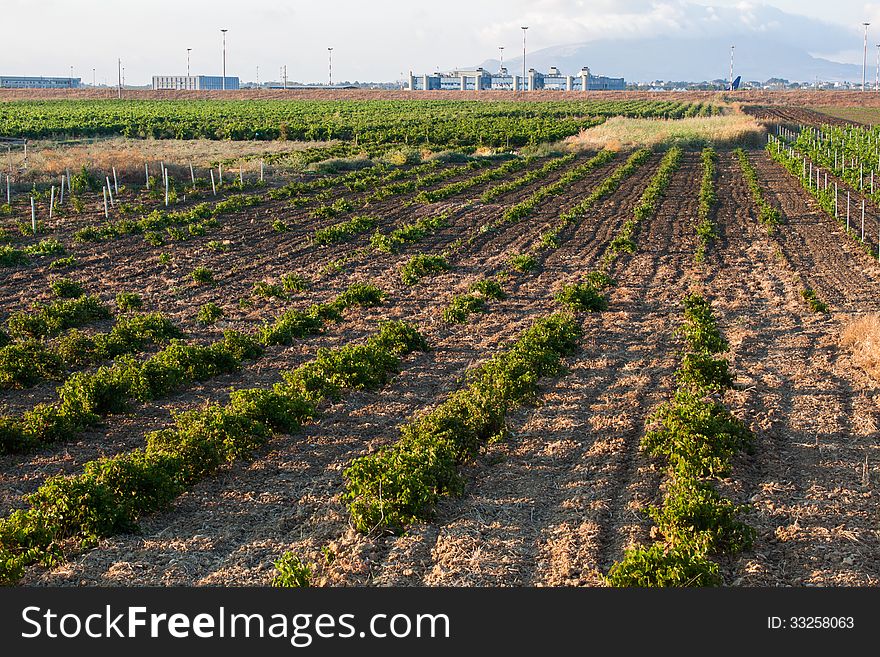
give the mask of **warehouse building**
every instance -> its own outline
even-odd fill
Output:
[[[9,76],[0,76],[0,88],[54,89],[77,88],[81,86],[81,78],[65,77],[47,77]]]
[[[183,76],[153,76],[153,90],[223,90],[238,90],[240,86],[239,78],[227,76],[225,79],[225,88],[222,76]]]
[[[530,68],[525,78],[508,72],[504,67],[495,75],[481,68],[473,70],[455,70],[451,72],[417,76],[410,73],[408,90],[508,90],[512,91],[557,90],[565,91],[626,90],[625,78],[611,78],[603,76],[592,76],[588,67],[584,67],[576,76],[562,75],[558,68],[552,66],[546,74]]]

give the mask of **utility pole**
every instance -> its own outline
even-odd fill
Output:
[[[863,65],[863,69],[862,92],[866,91],[866,72],[867,50],[867,29],[870,23],[864,21],[863,26],[865,27],[864,34],[864,44]]]
[[[328,46],[327,51],[328,49],[329,65],[329,85],[327,86],[332,86],[332,54],[333,48]]]
[[[93,87],[96,87],[96,70],[94,66],[93,69]]]
[[[877,65],[875,83],[875,91],[880,91],[880,44],[877,44]]]
[[[260,81],[259,74],[259,65],[257,65],[256,68],[256,81],[258,88],[260,85],[259,79]]]
[[[223,37],[223,44],[222,48],[223,52],[222,59],[222,80],[221,84],[222,90],[226,90],[226,35],[227,29],[221,29]]]
[[[121,57],[118,60],[118,98],[121,99],[122,95],[122,76]]]
[[[193,48],[187,48],[187,76],[189,79],[190,75],[190,53],[192,49]],[[189,85],[189,80],[188,83]]]
[[[730,61],[729,84],[729,91],[733,92],[733,80],[734,58],[734,54],[735,46],[731,44],[730,53]]]
[[[523,31],[523,80],[524,90],[528,89],[527,81],[526,56],[526,32],[529,26],[522,26],[521,28]]]

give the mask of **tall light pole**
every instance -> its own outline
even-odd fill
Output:
[[[503,71],[504,67],[503,66],[503,54],[504,46],[500,46],[499,48],[500,54],[500,71]]]
[[[332,54],[333,48],[328,46],[328,55],[329,85],[327,86],[332,86]]]
[[[70,68],[69,87],[72,88],[73,86],[73,74],[74,68],[71,64]]]
[[[880,44],[877,44],[877,65],[875,83],[875,91],[880,91]]]
[[[526,70],[526,32],[529,26],[522,26],[521,28],[523,31],[523,80],[524,90],[528,88],[527,81]]]
[[[223,41],[222,72],[222,79],[221,83],[222,87],[222,90],[226,90],[226,35],[227,29],[221,29],[223,37]]]
[[[96,87],[96,70],[94,66],[93,69],[93,87]]]
[[[187,48],[187,77],[190,77],[190,53],[192,49],[193,48]]]
[[[731,57],[730,58],[729,86],[729,91],[733,92],[733,77],[734,59],[734,55],[735,45],[731,45],[730,52]]]
[[[866,72],[867,50],[867,29],[870,23],[864,21],[863,25],[865,29],[864,32],[864,43],[863,66],[863,71],[862,92],[866,91]]]

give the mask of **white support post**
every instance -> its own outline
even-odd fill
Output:
[[[7,204],[11,206],[11,188],[10,177],[7,173],[6,180],[6,190]]]
[[[222,163],[218,163],[218,184],[222,186],[223,182],[222,171]]]
[[[147,190],[151,189],[150,188],[149,171],[148,164],[149,163],[145,162],[145,185]]]
[[[105,176],[106,183],[106,187],[108,191],[108,195],[110,200],[110,205],[115,207],[115,202],[114,202],[112,190],[108,176]]]
[[[216,189],[215,180],[214,176],[213,169],[210,170],[211,183],[212,187],[213,195],[216,196]]]
[[[118,183],[116,170],[114,165],[112,169],[114,185],[114,192],[118,197]]]
[[[839,219],[838,204],[839,200],[838,193],[838,185],[836,181],[835,181],[834,185],[835,203],[835,219]]]
[[[191,175],[191,181],[194,187],[195,185],[195,179],[193,165],[191,161],[190,160],[189,167]]]
[[[861,208],[861,239],[864,243],[865,235],[865,201],[866,200],[862,199]]]
[[[239,181],[241,186],[243,186],[243,164],[244,163],[240,162],[239,167]]]
[[[63,206],[64,198],[65,180],[65,176],[63,173],[61,177],[60,192],[60,197],[59,206]]]
[[[260,182],[264,182],[264,162],[262,158],[260,161]]]
[[[166,174],[165,181],[165,206],[167,207],[169,203],[169,187],[168,178]]]
[[[850,193],[851,192],[847,191],[847,207],[846,218],[847,222],[846,227],[848,232],[850,229]]]
[[[109,218],[109,215],[107,199],[107,190],[104,186],[103,190],[104,210],[105,218]]]
[[[66,169],[66,174],[68,189],[68,193],[72,193],[71,182],[71,175],[69,169]]]
[[[37,233],[37,225],[35,205],[35,201],[33,195],[30,198],[31,205],[32,225],[33,234],[36,235]]]
[[[50,221],[53,217],[53,215],[55,196],[55,186],[52,184],[51,189],[50,199],[49,216]]]

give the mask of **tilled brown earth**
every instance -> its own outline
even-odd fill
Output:
[[[273,441],[270,452],[249,465],[241,464],[182,496],[171,512],[154,516],[143,523],[143,537],[121,537],[108,540],[101,548],[39,579],[47,583],[77,583],[82,580],[118,585],[136,580],[142,583],[265,583],[271,571],[271,560],[293,541],[303,539],[316,547],[336,537],[348,527],[343,508],[334,499],[341,486],[341,469],[354,457],[392,438],[400,420],[446,396],[457,385],[456,380],[469,365],[493,353],[541,314],[557,309],[545,281],[537,281],[530,297],[516,292],[508,302],[493,302],[490,314],[474,317],[468,325],[450,327],[439,320],[439,311],[450,299],[455,277],[478,273],[476,264],[425,281],[417,287],[400,290],[397,284],[383,316],[417,321],[433,348],[429,354],[408,357],[395,383],[375,393],[357,393],[328,409],[321,420],[296,436],[282,436]],[[646,175],[629,180],[620,191],[631,210],[652,167],[646,165]],[[354,552],[338,561],[346,571],[364,567]],[[493,263],[507,255],[493,250],[493,258],[483,258],[482,272],[491,274]],[[553,202],[565,205],[576,202],[581,190],[577,187]],[[508,230],[520,234],[521,226],[513,224],[495,236],[503,240]],[[544,221],[528,222],[535,238]],[[474,250],[463,256],[478,262],[481,251]],[[615,215],[618,225],[627,215]],[[548,216],[557,216],[551,208],[546,210]]]
[[[551,298],[560,284],[579,280],[600,258],[608,240],[629,216],[655,166],[650,164],[564,234],[563,246],[547,254],[538,273],[513,277],[504,286],[512,296],[461,326],[443,324],[438,315],[453,293],[496,269],[509,254],[528,244],[599,177],[554,200],[528,220],[453,252],[455,270],[408,288],[400,283],[394,267],[414,250],[440,250],[482,223],[492,208],[457,206],[449,227],[392,258],[357,258],[329,284],[334,288],[362,276],[376,281],[391,294],[385,308],[351,312],[350,323],[206,386],[210,393],[188,392],[194,405],[202,398],[220,398],[228,385],[263,385],[322,345],[335,345],[370,333],[379,317],[417,321],[434,349],[407,357],[396,381],[378,391],[354,393],[325,409],[322,418],[295,436],[279,436],[253,461],[234,465],[180,497],[170,511],[145,518],[139,535],[119,536],[53,570],[32,569],[24,583],[47,585],[267,585],[273,574],[272,561],[288,549],[316,566],[315,582],[326,585],[596,585],[626,547],[650,539],[644,507],[658,499],[663,471],[638,451],[646,417],[673,389],[680,344],[673,332],[681,321],[681,296],[695,288],[711,299],[723,331],[731,343],[730,360],[738,385],[725,402],[756,431],[755,452],[737,459],[732,476],[721,484],[727,496],[754,507],[746,519],[759,533],[753,550],[722,562],[727,583],[738,585],[880,585],[878,517],[874,487],[878,470],[876,385],[837,344],[840,329],[855,313],[878,309],[880,267],[854,245],[834,221],[817,210],[799,184],[762,154],[752,156],[771,204],[782,208],[785,221],[771,237],[757,223],[755,206],[734,156],[720,153],[716,221],[719,235],[702,266],[693,262],[700,156],[687,153],[657,213],[640,226],[637,253],[617,260],[609,311],[581,316],[585,331],[581,352],[568,360],[568,373],[544,383],[537,407],[518,408],[509,418],[510,436],[465,468],[466,494],[442,503],[433,522],[412,526],[403,536],[361,535],[352,530],[340,498],[343,468],[353,459],[395,439],[401,421],[447,397],[469,366],[499,351],[538,315],[560,309]],[[810,312],[799,294],[809,284],[832,306],[830,317]],[[153,420],[145,416],[136,421],[138,433]]]
[[[726,247],[718,250],[717,276],[711,285],[733,349],[733,363],[741,387],[729,397],[741,415],[750,419],[758,437],[755,454],[733,468],[738,481],[727,482],[739,501],[749,501],[755,506],[747,521],[759,531],[754,549],[726,564],[731,582],[744,585],[845,586],[876,586],[880,581],[880,539],[875,484],[878,470],[878,385],[857,368],[838,342],[841,329],[855,313],[879,310],[880,268],[847,237],[835,220],[818,210],[796,180],[762,154],[753,158],[771,203],[783,208],[784,222],[770,238],[757,224],[747,188],[739,180],[728,193],[719,193],[722,203],[717,216]],[[801,298],[802,280],[807,280],[831,307],[830,317],[810,312]]]

